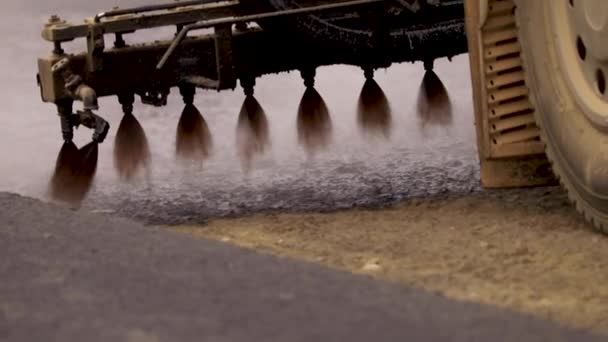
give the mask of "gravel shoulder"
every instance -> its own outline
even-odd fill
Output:
[[[338,269],[365,274],[436,292],[455,299],[495,305],[559,322],[575,328],[589,329],[608,335],[608,239],[583,222],[571,206],[564,192],[556,187],[499,191],[485,191],[468,195],[445,196],[409,201],[390,209],[374,210],[351,210],[332,213],[288,214],[266,214],[243,218],[211,220],[206,226],[175,226],[170,229],[186,234],[214,239],[265,252],[314,262]]]

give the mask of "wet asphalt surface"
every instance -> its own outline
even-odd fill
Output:
[[[122,114],[117,98],[101,98],[99,113],[113,125],[109,137],[100,147],[98,168],[93,186],[83,205],[86,209],[107,212],[153,224],[202,223],[211,217],[241,215],[266,211],[322,211],[365,206],[373,207],[393,204],[408,198],[442,194],[464,193],[479,190],[478,163],[476,151],[467,55],[460,55],[451,62],[438,59],[435,70],[449,92],[452,114],[443,116],[443,125],[432,125],[433,118],[422,118],[417,111],[417,101],[424,72],[421,63],[396,65],[376,73],[376,80],[388,97],[392,114],[390,139],[367,139],[358,126],[356,112],[358,96],[364,83],[363,71],[349,66],[335,66],[318,69],[316,87],[329,108],[333,129],[331,142],[327,149],[311,158],[298,143],[296,113],[305,88],[298,72],[267,76],[257,80],[256,97],[266,113],[269,124],[270,146],[262,157],[255,160],[249,173],[243,172],[237,151],[235,134],[238,114],[245,97],[240,89],[220,93],[198,91],[195,104],[208,124],[213,144],[210,157],[202,163],[178,163],[175,155],[176,131],[179,116],[184,106],[177,90],[173,88],[168,106],[159,108],[146,106],[136,101],[134,114],[144,128],[150,147],[150,166],[147,172],[129,183],[119,179],[113,160],[113,144]],[[49,54],[51,47],[40,38],[41,27],[50,14],[56,13],[73,22],[112,6],[74,1],[50,1],[42,4],[32,1],[11,1],[3,3],[1,27],[6,37],[0,52],[0,75],[4,80],[0,100],[2,104],[0,147],[0,189],[48,200],[48,185],[61,144],[59,121],[53,105],[41,103],[35,81],[36,57]],[[150,32],[127,38],[132,42],[171,36],[170,31]],[[76,132],[76,143],[80,147],[89,142],[91,131],[82,128]],[[84,42],[79,41],[67,45],[68,52],[84,49]],[[137,1],[124,1],[119,4],[136,5]]]
[[[567,330],[530,317],[485,306],[456,302],[428,293],[324,268],[317,265],[272,257],[209,241],[204,241],[112,217],[72,211],[14,195],[0,194],[0,341],[125,341],[129,342],[196,341],[404,341],[601,341],[600,337]]]

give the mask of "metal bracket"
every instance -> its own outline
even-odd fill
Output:
[[[104,33],[102,25],[95,24],[89,26],[89,31],[87,37],[87,64],[89,72],[94,72],[99,71],[103,69],[103,52],[105,48]]]
[[[217,90],[234,89],[237,84],[234,69],[232,54],[232,25],[215,26],[215,43],[218,83]]]
[[[236,71],[234,70],[232,42],[232,25],[225,24],[214,27],[215,31],[214,40],[216,61],[217,79],[211,79],[203,76],[195,75],[191,75],[183,77],[182,81],[186,83],[191,84],[200,88],[218,90],[234,89],[237,85]]]

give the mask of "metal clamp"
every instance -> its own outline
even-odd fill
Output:
[[[103,26],[96,24],[89,27],[87,38],[87,64],[89,72],[94,72],[99,71],[103,69],[103,52],[105,48],[104,33]]]

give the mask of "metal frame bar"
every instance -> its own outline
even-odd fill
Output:
[[[242,18],[236,16],[242,8],[239,0],[195,0],[196,5],[187,5],[195,2],[178,2],[174,4],[164,5],[148,6],[100,13],[90,19],[87,23],[75,25],[62,21],[46,24],[42,32],[42,37],[46,40],[52,42],[60,42],[69,41],[79,38],[86,38],[91,26],[97,26],[103,29],[104,34],[120,33],[172,25],[184,25],[206,20],[229,18]],[[304,9],[296,9],[305,13],[310,9],[317,7],[324,6],[321,10],[351,6],[360,2],[367,3],[367,1],[335,0],[333,4],[327,4],[322,1],[318,0],[322,5],[314,4]],[[136,15],[160,9],[157,8],[166,8],[173,9],[173,11],[143,15]],[[273,16],[290,15],[285,11],[275,11]],[[264,15],[264,13],[246,14],[251,17],[246,21],[250,21],[258,15]],[[388,0],[373,0],[368,3],[380,2]],[[110,20],[100,20],[106,17]]]
[[[156,11],[175,9],[175,8],[202,5],[214,2],[219,2],[222,0],[192,0],[188,1],[163,4],[155,5],[142,6],[133,8],[126,9],[122,9],[99,13],[94,17],[94,23],[100,23],[101,19],[106,18],[119,16],[129,14],[137,14]]]
[[[42,32],[43,39],[52,42],[57,42],[70,41],[79,38],[86,38],[91,26],[97,26],[103,29],[104,34],[120,33],[143,29],[148,29],[165,26],[189,24],[200,20],[203,18],[220,18],[234,15],[238,10],[240,6],[238,0],[228,0],[219,2],[206,3],[202,5],[188,8],[188,7],[181,8],[177,7],[175,11],[150,14],[148,15],[132,15],[126,14],[125,17],[115,18],[97,23],[90,22],[76,25],[63,22],[46,24]]]

